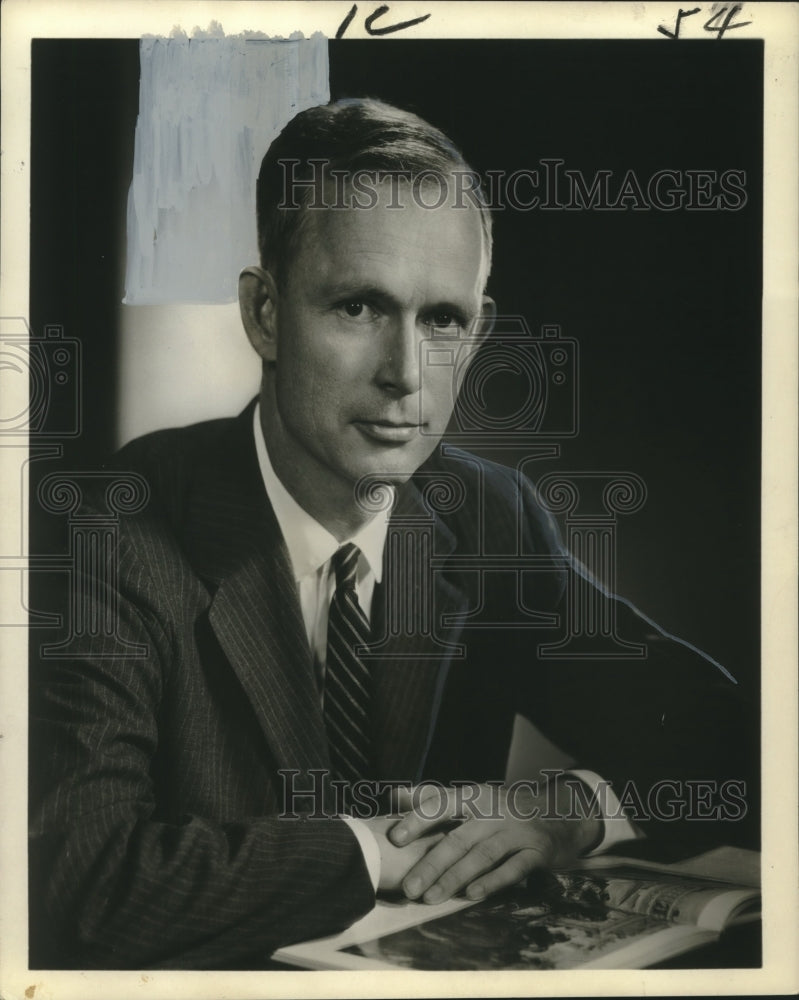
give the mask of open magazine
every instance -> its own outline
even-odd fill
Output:
[[[741,884],[692,874],[697,869],[713,870],[714,864],[679,866],[621,863],[622,859],[598,858],[571,869],[537,874],[509,892],[474,903],[461,898],[436,906],[407,902],[379,902],[373,911],[342,934],[281,949],[272,957],[279,961],[311,969],[375,970],[379,969],[462,970],[610,968],[642,968],[715,940],[728,927],[760,918],[760,894],[744,852],[734,852],[742,856]],[[727,855],[723,869],[736,868]]]

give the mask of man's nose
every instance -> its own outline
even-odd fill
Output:
[[[399,396],[410,395],[419,391],[421,384],[420,357],[423,334],[419,331],[414,317],[397,317],[386,331],[377,376],[377,380],[382,389]]]

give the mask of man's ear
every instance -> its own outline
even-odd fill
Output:
[[[487,338],[493,329],[497,315],[497,307],[495,302],[489,295],[483,295],[482,300],[481,313],[477,321],[475,329],[475,335],[481,342]]]
[[[271,273],[257,266],[248,266],[243,269],[239,277],[238,289],[241,318],[250,343],[264,362],[275,362],[277,355],[277,285]]]

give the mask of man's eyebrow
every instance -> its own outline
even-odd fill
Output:
[[[399,300],[385,289],[377,285],[360,283],[356,280],[352,281],[345,280],[322,286],[321,295],[325,298],[333,300],[342,300],[346,299],[359,300],[363,299],[395,306],[399,306]]]

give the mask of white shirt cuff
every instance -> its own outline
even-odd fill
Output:
[[[373,888],[376,894],[379,884],[381,863],[380,862],[380,850],[375,837],[363,821],[346,815],[341,815],[340,818],[347,823],[358,841]]]
[[[604,830],[602,839],[598,845],[584,856],[590,857],[605,853],[618,844],[629,840],[643,839],[645,835],[621,812],[619,800],[613,791],[611,785],[594,772],[586,770],[572,770],[568,772],[583,782],[597,799]]]

